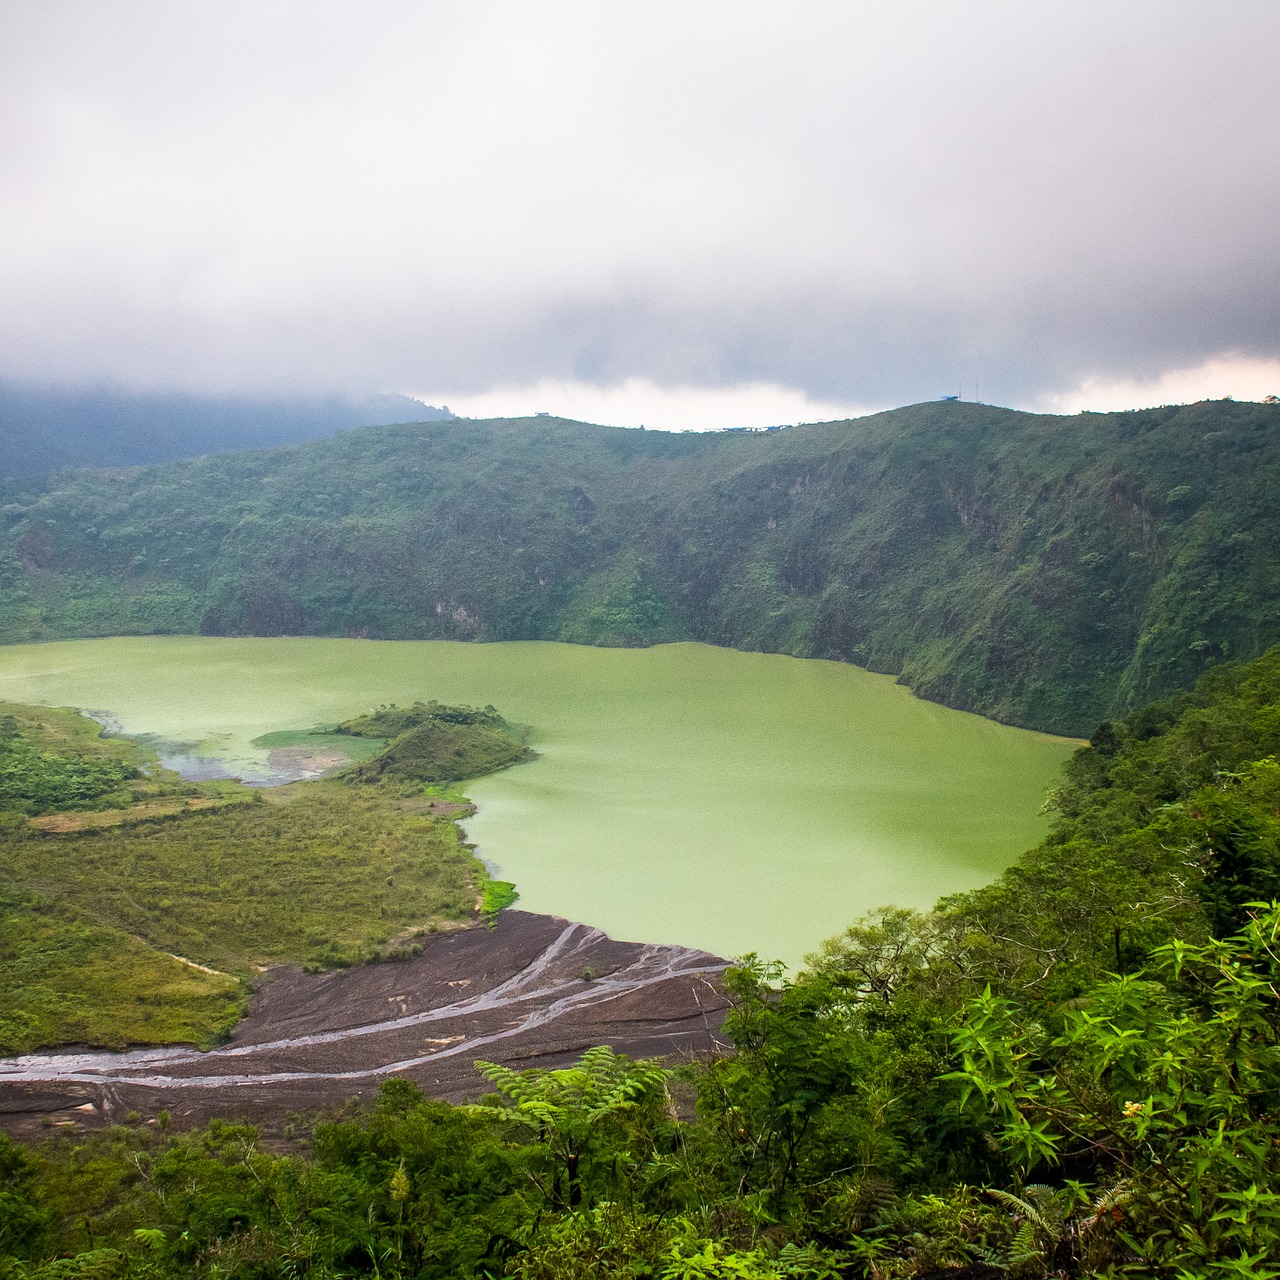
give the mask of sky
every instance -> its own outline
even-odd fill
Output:
[[[709,427],[828,419],[948,395],[1058,413],[1280,392],[1280,96],[1275,92],[1280,6],[1275,0],[1008,0],[754,3],[750,0],[461,2],[6,0],[0,7],[0,378],[242,394],[401,391],[469,416],[543,411],[622,425]]]

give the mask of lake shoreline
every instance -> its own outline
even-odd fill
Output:
[[[525,909],[595,924],[612,934],[736,955],[752,951],[799,968],[805,956],[868,911],[889,903],[927,911],[939,897],[986,884],[1044,835],[1049,823],[1038,813],[1073,745],[925,702],[891,679],[845,663],[750,653],[685,642],[642,649],[605,649],[547,642],[461,642],[168,636],[56,642],[0,648],[0,690],[15,700],[95,708],[128,735],[165,747],[165,760],[189,777],[236,776],[258,787],[310,769],[295,759],[282,777],[268,757],[273,749],[303,745],[313,726],[332,725],[382,704],[434,699],[450,705],[497,706],[511,722],[532,725],[536,760],[467,785],[478,812],[465,826],[481,857],[518,885]]]

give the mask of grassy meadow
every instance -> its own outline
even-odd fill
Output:
[[[229,975],[207,973],[179,961],[122,930],[94,923],[88,915],[63,901],[8,890],[0,896],[0,1053],[10,1054],[58,1044],[89,1044],[121,1049],[130,1044],[189,1042],[205,1047],[230,1029],[242,1012],[248,994],[242,982]]]
[[[226,782],[189,784],[157,765],[151,753],[130,740],[105,738],[97,724],[74,711],[3,704],[0,708],[0,777],[6,785],[0,815],[0,1054],[75,1042],[110,1046],[187,1041],[206,1046],[225,1034],[241,1014],[256,974],[275,964],[299,963],[314,968],[345,966],[409,950],[419,935],[474,920],[479,900],[493,901],[485,872],[451,818],[433,813],[430,797],[397,755],[396,785],[339,776],[262,791]],[[483,773],[495,745],[486,739],[483,759],[449,755],[455,773]]]
[[[5,865],[14,881],[65,900],[96,920],[205,965],[247,973],[255,966],[291,962],[349,965],[370,958],[400,934],[440,920],[465,920],[474,905],[471,852],[459,844],[456,825],[410,811],[413,802],[379,790],[354,789],[341,782],[323,780],[255,794],[250,802],[103,829],[51,835],[42,833],[12,844]]]

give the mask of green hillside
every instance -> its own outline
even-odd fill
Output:
[[[1280,525],[1272,498],[1280,482],[1279,406],[1208,402],[1141,412],[1049,417],[966,403],[929,403],[853,421],[764,433],[672,434],[588,426],[554,419],[443,422],[357,431],[296,447],[6,484],[0,571],[0,638],[6,641],[125,633],[308,634],[491,640],[533,638],[628,646],[688,638],[737,647],[843,659],[899,675],[923,696],[1019,724],[1074,734],[1185,686],[1222,658],[1252,658],[1280,636]]]

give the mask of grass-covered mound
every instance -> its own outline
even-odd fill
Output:
[[[509,724],[492,706],[481,709],[445,706],[433,701],[402,708],[390,705],[338,725],[337,733],[360,737],[392,740],[379,754],[351,768],[346,775],[351,781],[362,783],[389,781],[443,785],[492,773],[529,757],[532,753],[524,741],[523,730]]]

